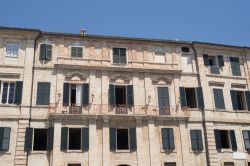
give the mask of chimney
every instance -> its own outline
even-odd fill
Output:
[[[86,29],[80,29],[80,34],[82,35],[86,34],[87,30],[86,32]]]

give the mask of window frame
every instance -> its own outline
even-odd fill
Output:
[[[204,140],[204,137],[203,130],[198,128],[194,128],[193,130],[192,127],[189,131],[190,146],[190,150],[193,152],[200,152],[204,151],[204,142],[205,144]],[[195,143],[197,144],[198,148],[199,149],[193,150],[192,147],[192,140],[193,140],[191,135],[191,131],[195,131],[195,134],[197,139],[195,139]],[[201,142],[202,144],[200,148],[199,144],[199,141],[200,139],[198,139],[197,131],[198,133],[200,131],[201,137]],[[202,150],[201,148],[202,146]]]
[[[50,105],[51,95],[51,82],[45,82],[41,81],[43,82],[37,82],[36,87],[37,85],[37,88],[36,91],[37,89],[36,94],[36,106],[49,106]],[[38,90],[39,84],[48,84],[49,86],[49,93],[44,93],[46,92],[40,93],[38,93]],[[38,95],[39,95],[41,94],[45,95],[43,94],[48,94],[48,98],[49,96],[48,100],[48,104],[40,103],[38,103]]]
[[[71,58],[83,58],[83,49],[84,51],[83,46],[73,45],[72,45],[70,48],[70,54]],[[72,48],[76,48],[76,56],[73,56],[72,53]],[[78,49],[80,48],[82,53],[80,54],[82,55],[78,56],[79,50]]]
[[[124,65],[128,64],[128,48],[124,47],[113,47],[112,50],[112,64],[115,65]],[[121,62],[120,49],[125,49],[125,53],[126,53],[125,57],[126,61],[125,63],[121,63],[120,60]],[[114,49],[119,49],[119,59],[119,63],[114,62]]]
[[[117,152],[121,151],[119,152],[126,151],[130,151],[130,135],[129,128],[120,128],[116,128],[116,150]],[[121,130],[119,129],[125,130],[126,129],[128,134],[127,133],[128,143],[128,149],[118,149],[118,143],[117,145],[118,139],[118,130]]]
[[[17,82],[11,81],[1,81],[0,84],[1,82],[0,87],[0,104],[9,105],[14,105],[15,103],[14,99],[15,100],[16,83]],[[8,85],[7,92],[6,103],[2,103],[3,95],[3,89],[4,83],[7,83]],[[13,97],[13,102],[11,103],[9,103],[10,87],[10,84],[12,83],[14,84]]]
[[[5,45],[5,57],[12,58],[18,58],[20,49],[20,43],[18,42],[6,42]],[[16,47],[14,45],[18,46],[17,47],[17,50],[14,50],[14,51],[18,51],[17,52],[16,54],[13,54],[13,51],[12,49],[11,51],[11,54],[8,54],[7,51],[8,50],[7,47],[12,47],[10,48]]]

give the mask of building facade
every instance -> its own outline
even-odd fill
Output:
[[[91,35],[84,33],[76,34],[45,32],[35,29],[0,27],[0,147],[0,165],[11,166],[141,166],[245,166],[250,165],[250,93],[249,89],[250,81],[250,48],[199,42],[193,42]]]

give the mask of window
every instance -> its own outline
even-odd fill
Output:
[[[6,43],[6,56],[9,57],[18,57],[18,54],[20,46],[19,43]]]
[[[110,128],[110,150],[116,151],[117,150],[126,150],[135,151],[137,149],[136,140],[136,128],[122,129]]]
[[[40,47],[40,60],[51,60],[52,58],[52,45],[48,44],[41,44]]]
[[[71,56],[74,57],[82,57],[83,48],[82,47],[78,47],[74,46],[75,47],[71,47]]]
[[[126,48],[113,48],[113,63],[118,64],[125,64],[127,63],[126,54]]]
[[[193,88],[189,88],[181,87],[179,88],[180,92],[180,99],[181,105],[182,107],[197,108],[197,107],[201,109],[204,108],[204,102],[202,89],[201,87]]]
[[[237,145],[236,141],[235,134],[234,130],[221,130],[215,129],[217,130],[214,130],[216,146],[216,149],[227,149],[232,148],[233,151],[236,151],[237,149]]]
[[[242,132],[245,146],[245,148],[248,152],[250,149],[250,130],[243,130]]]
[[[239,58],[235,57],[230,57],[230,59],[229,57],[230,61],[232,73],[233,76],[241,76],[241,72]]]
[[[174,135],[173,128],[163,128],[161,129],[162,139],[162,146],[164,150],[171,150],[175,149],[174,139]]]
[[[218,109],[225,109],[224,98],[223,94],[223,90],[221,89],[215,89],[214,87],[213,92],[214,98],[215,108]]]
[[[186,94],[187,106],[191,108],[196,108],[197,106],[196,98],[195,89],[193,88],[185,88]]]
[[[158,94],[158,105],[160,112],[160,114],[166,114],[170,113],[168,111],[170,106],[169,95],[168,87],[159,87],[157,88]]]
[[[203,147],[202,134],[201,130],[190,130],[190,136],[191,140],[192,150],[203,150]]]
[[[89,129],[84,127],[85,128],[74,128],[62,127],[61,130],[61,150],[65,151],[66,150],[80,150],[87,151],[89,148]]]
[[[123,86],[110,84],[109,87],[109,104],[113,106],[119,106],[123,105],[132,106],[134,105],[133,90],[133,86],[131,85]]]
[[[183,53],[189,53],[190,52],[190,48],[186,47],[182,47],[181,49]]]
[[[219,68],[224,66],[224,60],[222,55],[214,56],[210,56],[206,54],[203,55],[204,64],[205,66],[209,66],[210,68],[210,73],[213,74],[220,74],[220,72]]]
[[[38,82],[37,87],[37,99],[36,104],[39,105],[49,105],[50,99],[50,83],[48,82]]]
[[[176,166],[176,163],[174,162],[164,162],[164,166]]]
[[[42,151],[46,150],[47,144],[47,129],[34,129],[34,137],[33,150],[36,151]]]
[[[2,87],[1,91],[2,93],[1,98],[2,96],[1,103],[4,104],[13,104],[14,102],[15,85],[15,83],[13,82],[4,82],[2,83]]]
[[[81,164],[68,164],[68,166],[81,166]]]
[[[0,151],[7,151],[9,150],[10,136],[11,128],[7,127],[0,127]]]
[[[224,166],[234,166],[234,163],[232,162],[224,162]]]
[[[244,91],[240,91],[230,90],[232,104],[233,110],[247,110],[248,107],[248,111],[250,109],[249,106],[250,102],[249,104],[250,100],[250,95],[249,91],[245,91],[245,94]]]

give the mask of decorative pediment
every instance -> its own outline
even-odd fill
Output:
[[[163,85],[170,84],[171,84],[172,80],[172,79],[169,78],[164,76],[160,76],[162,77],[156,77],[152,79],[152,83],[155,84]]]
[[[87,79],[88,75],[84,73],[76,71],[75,71],[73,72],[72,72],[65,74],[65,79],[68,81],[75,81],[73,82],[78,81],[85,81]]]
[[[116,73],[112,75],[110,75],[110,78],[111,82],[118,83],[126,83],[130,82],[131,78],[131,76],[125,73]]]
[[[0,78],[20,78],[21,74],[22,73],[0,73]]]

